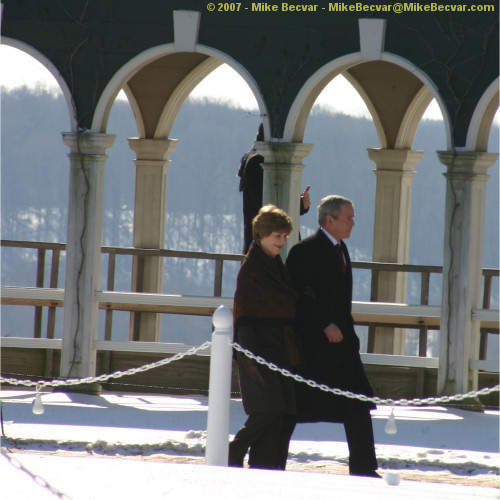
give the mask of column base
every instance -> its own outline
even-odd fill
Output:
[[[80,393],[100,396],[102,392],[102,387],[99,383],[96,382],[92,383],[85,383],[74,385],[60,385],[55,388],[55,390],[68,393]]]

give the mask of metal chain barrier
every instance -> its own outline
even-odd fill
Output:
[[[300,375],[295,374],[272,363],[244,348],[236,342],[231,342],[231,347],[251,359],[275,372],[301,383],[305,383],[311,387],[340,396],[365,402],[372,402],[376,404],[392,405],[393,411],[395,405],[416,405],[449,403],[492,393],[500,390],[500,385],[493,387],[458,395],[437,397],[392,400],[358,394],[336,388],[331,388],[324,384],[319,384],[313,380],[306,379]],[[194,355],[212,345],[210,340],[201,345],[190,349],[183,353],[179,353],[169,358],[124,371],[119,371],[94,377],[88,377],[80,379],[58,379],[51,381],[34,381],[0,377],[0,383],[7,383],[12,385],[35,386],[37,393],[34,404],[38,399],[41,406],[40,391],[43,387],[53,387],[68,386],[101,382],[147,371],[179,360],[187,356]],[[9,462],[13,466],[28,474],[37,484],[63,500],[71,500],[67,495],[59,491],[42,478],[25,468],[21,463],[11,456],[2,448],[1,453]],[[387,424],[395,419],[392,411]],[[386,425],[386,432],[391,433],[396,432],[395,428],[389,431]],[[43,411],[36,411],[34,406],[33,413],[43,413]],[[393,421],[391,426],[396,427]]]
[[[118,371],[111,374],[106,374],[96,377],[88,377],[80,379],[58,379],[51,381],[40,381],[22,380],[11,378],[0,377],[0,383],[6,383],[18,386],[36,386],[37,396],[38,399],[40,390],[44,387],[70,386],[98,382],[104,382],[110,379],[114,379],[130,375],[147,371],[179,360],[186,356],[193,355],[209,347],[212,343],[208,341],[198,347],[194,347],[183,353],[179,353],[169,358],[124,371]],[[46,489],[59,498],[63,500],[72,500],[69,496],[64,493],[59,491],[40,476],[33,473],[24,467],[18,460],[13,457],[2,447],[0,451],[13,467],[21,470],[31,477],[39,486]],[[4,435],[3,430],[3,415],[2,418],[2,435]]]
[[[42,381],[20,380],[13,378],[8,378],[0,377],[0,383],[7,383],[13,385],[36,386],[38,392],[44,387],[50,387],[69,386],[94,383],[105,382],[111,379],[115,379],[134,374],[145,372],[150,370],[179,360],[187,356],[194,355],[207,348],[211,345],[211,341],[207,341],[201,345],[190,349],[183,353],[179,353],[171,357],[167,358],[135,368],[124,371],[119,371],[109,374],[105,374],[94,377],[88,377],[80,379],[58,379],[51,381]]]
[[[376,404],[385,404],[393,406],[386,428],[386,432],[391,434],[396,432],[394,417],[394,405],[418,405],[447,403],[489,394],[500,390],[500,385],[493,387],[458,395],[437,397],[392,400],[358,394],[336,388],[331,388],[324,384],[319,384],[313,380],[306,379],[300,375],[295,374],[272,363],[244,348],[236,342],[231,342],[230,347],[273,371],[314,388],[337,395],[366,402],[372,402]],[[102,382],[147,371],[179,360],[185,357],[196,354],[212,345],[210,340],[197,347],[193,347],[185,352],[136,368],[93,377],[66,379],[58,379],[51,381],[44,380],[40,381],[22,380],[11,378],[0,377],[0,382],[18,386],[36,386],[36,396],[33,408],[33,413],[43,413],[43,407],[36,409],[37,405],[42,406],[40,395],[40,390],[44,387],[52,387],[69,386]],[[46,489],[62,500],[71,500],[68,496],[55,488],[44,479],[28,470],[17,460],[8,453],[5,449],[1,448],[1,453],[9,462],[13,466],[27,474],[41,487]],[[393,427],[388,428],[390,422]]]
[[[398,405],[433,405],[463,400],[474,397],[487,395],[500,390],[500,384],[492,387],[457,395],[436,397],[392,400],[376,397],[371,397],[361,394],[357,394],[336,388],[331,388],[324,384],[320,384],[310,379],[306,379],[300,375],[295,374],[272,363],[244,348],[234,341],[232,347],[249,358],[264,366],[296,381],[321,390],[352,399],[357,399],[363,402],[371,402],[375,404]],[[194,355],[210,346],[212,341],[207,341],[201,345],[194,347],[183,353],[179,353],[169,358],[124,371],[119,371],[109,374],[105,374],[95,377],[88,377],[80,379],[58,379],[51,381],[34,381],[0,377],[0,383],[7,383],[13,385],[36,386],[37,392],[44,387],[56,387],[105,382],[109,380],[147,371],[179,360],[187,356]]]
[[[500,385],[476,391],[472,391],[466,394],[460,394],[451,396],[433,397],[423,399],[415,398],[410,400],[406,399],[393,400],[391,399],[384,399],[377,397],[369,397],[365,395],[353,393],[336,388],[331,388],[324,384],[319,384],[313,380],[307,379],[297,374],[291,372],[267,361],[263,358],[254,354],[233,341],[233,348],[249,358],[254,360],[258,363],[268,367],[268,368],[281,374],[286,377],[292,378],[298,382],[305,383],[311,387],[320,389],[320,390],[353,399],[357,399],[364,402],[372,402],[376,404],[385,404],[393,406],[398,405],[418,405],[448,403],[454,401],[458,401],[482,395],[486,395],[500,390]]]
[[[39,475],[33,473],[22,465],[18,460],[5,451],[4,447],[0,448],[0,452],[9,462],[12,466],[22,471],[32,478],[35,483],[41,487],[46,489],[59,498],[63,500],[71,500],[71,497],[54,487]]]

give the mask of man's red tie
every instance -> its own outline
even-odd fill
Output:
[[[344,257],[340,244],[341,243],[339,243],[335,245],[336,248],[339,256],[342,268],[342,270],[344,274],[346,273],[346,269]]]

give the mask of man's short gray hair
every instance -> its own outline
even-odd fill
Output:
[[[353,206],[353,202],[345,197],[338,195],[330,195],[323,198],[320,202],[317,208],[318,222],[321,227],[325,226],[326,220],[326,216],[329,215],[335,218],[337,218],[341,213],[343,205],[348,205]]]

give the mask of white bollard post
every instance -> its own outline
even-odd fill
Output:
[[[215,312],[213,316],[213,324],[215,328],[212,334],[209,388],[205,465],[228,466],[230,403],[232,363],[233,313],[225,306],[221,305]]]

